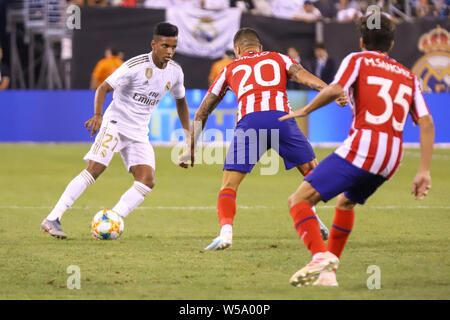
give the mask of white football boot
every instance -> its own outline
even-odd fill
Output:
[[[222,250],[228,248],[232,246],[232,232],[227,232],[227,233],[220,235],[213,240],[204,250]]]
[[[338,283],[336,277],[336,273],[333,271],[324,271],[320,273],[319,277],[313,284],[313,286],[326,286],[337,287],[338,285]]]
[[[328,250],[327,252],[319,253],[315,254],[311,262],[304,267],[298,271],[291,277],[290,281],[291,285],[299,287],[303,286],[307,286],[313,283],[319,276],[321,272],[326,271],[332,271],[333,269],[337,269],[339,262],[339,258],[330,252]]]

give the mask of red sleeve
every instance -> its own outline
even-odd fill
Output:
[[[360,64],[362,57],[359,53],[351,53],[344,58],[338,70],[332,83],[330,84],[334,84],[336,83],[340,84],[345,91],[354,83],[359,73]]]

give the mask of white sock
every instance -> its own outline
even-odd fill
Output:
[[[123,194],[119,201],[112,210],[118,213],[122,217],[124,218],[143,202],[145,197],[152,189],[142,183],[135,181],[131,187]]]
[[[224,224],[226,225],[223,225],[220,232],[220,236],[226,235],[226,234],[231,232],[232,234],[232,225],[228,224]]]
[[[318,221],[320,228],[321,229],[327,229],[327,228],[324,223],[323,223],[319,217],[316,212],[316,208],[317,207],[313,206],[311,207]]]
[[[87,170],[83,170],[80,174],[73,179],[67,186],[54,208],[47,217],[48,220],[53,220],[60,219],[64,213],[81,195],[87,187],[95,182],[95,180],[92,176]]]
[[[312,260],[316,259],[317,258],[318,258],[326,252],[319,252],[317,253],[312,256]]]

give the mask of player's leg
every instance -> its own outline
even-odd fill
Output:
[[[307,176],[318,164],[315,154],[311,145],[308,140],[303,134],[294,118],[289,120],[281,123],[278,121],[277,125],[279,126],[279,141],[278,145],[272,142],[272,146],[280,155],[284,160],[286,169],[290,169],[296,167],[303,176]],[[316,212],[316,206],[311,206],[315,214],[320,227],[322,237],[325,242],[328,238],[328,229],[324,223],[320,219]],[[284,113],[277,110],[278,115],[276,119]]]
[[[354,183],[346,189],[347,191],[338,195],[335,211],[335,216],[333,220],[328,243],[328,250],[340,258],[353,228],[354,220],[354,207],[358,204],[363,204],[386,180],[383,176],[371,174],[371,173],[352,166],[351,170],[343,170],[350,174]],[[337,286],[335,269],[334,272],[324,272],[313,285],[332,286]]]
[[[85,155],[84,159],[88,164],[87,168],[70,181],[54,208],[41,224],[41,230],[57,238],[66,238],[67,236],[62,230],[60,222],[61,218],[68,208],[72,206],[75,201],[80,197],[87,187],[93,184],[109,164],[114,154],[116,148],[119,142],[116,128],[114,124],[110,123],[104,123],[100,129],[98,134],[88,153]]]
[[[133,184],[121,197],[117,204],[112,209],[124,218],[126,217],[143,202],[146,196],[151,192],[154,187],[155,162],[154,151],[150,143],[148,142],[140,142],[132,141],[124,137],[120,137],[125,146],[120,152],[124,162],[129,172],[133,174],[134,180]]]
[[[134,177],[134,181],[132,186],[123,194],[117,204],[113,208],[112,210],[118,213],[122,218],[126,217],[143,202],[145,198],[152,190],[154,186],[154,172],[153,168],[147,165],[137,165],[131,167],[130,170]]]
[[[352,230],[354,221],[354,208],[356,203],[346,197],[345,193],[341,193],[338,197],[335,209],[335,214],[331,228],[329,238],[327,245],[328,250],[340,259],[343,250]],[[325,271],[321,273],[314,285],[319,286],[339,286],[336,277],[336,270],[331,271]]]
[[[217,211],[220,228],[220,233],[218,237],[213,240],[211,244],[206,247],[205,250],[219,250],[231,247],[232,243],[232,239],[233,223],[236,212],[236,196],[238,188],[240,184],[246,176],[245,172],[230,170],[224,170],[221,189],[219,193],[217,204]]]
[[[331,228],[329,240],[327,246],[328,250],[340,258],[341,254],[343,250],[347,240],[352,230],[354,221],[354,207],[356,206],[356,202],[351,200],[346,197],[345,193],[341,193],[338,197],[335,209],[335,214]]]
[[[296,229],[313,256],[312,261],[293,275],[290,281],[294,286],[299,286],[312,284],[323,271],[330,271],[338,266],[339,258],[329,251],[326,245],[320,235],[319,225],[312,209],[320,200],[326,202],[346,190],[351,188],[361,169],[355,167],[349,162],[341,158],[333,153],[316,166],[312,173],[308,174],[303,182],[294,194],[289,197],[288,203],[291,215],[294,221]],[[356,168],[356,174],[352,169]]]
[[[295,228],[303,242],[310,251],[312,255],[312,261],[293,275],[290,280],[291,284],[299,287],[311,284],[316,280],[323,271],[330,271],[338,266],[339,260],[336,256],[329,252],[326,245],[323,241],[317,217],[312,209],[322,198],[318,191],[314,189],[308,181],[304,181],[296,191],[296,192],[289,197],[288,204],[293,221],[294,219]]]
[[[93,184],[98,177],[107,167],[94,161],[89,161],[88,167],[79,174],[73,179],[69,183],[53,209],[50,213],[44,220],[41,225],[42,230],[57,238],[66,238],[67,235],[62,231],[60,221],[63,215],[83,193],[87,187]]]
[[[88,186],[93,184],[96,178],[92,174],[92,169],[96,167],[94,162],[92,160],[87,168],[70,181],[55,206],[47,217],[43,221],[41,224],[41,230],[48,233],[54,237],[63,239],[67,237],[67,236],[62,229],[60,221],[66,210],[72,206],[74,202],[78,199]]]
[[[307,181],[303,181],[299,187],[288,199],[288,205],[292,219],[293,219],[295,228],[300,237],[313,256],[318,253],[327,251],[327,247],[322,238],[317,216],[312,209],[321,199],[320,195]]]
[[[297,168],[303,176],[305,176],[311,172],[311,170],[315,168],[318,164],[318,162],[316,158],[313,159],[313,160],[303,164],[297,166]]]
[[[313,160],[307,163],[297,166],[297,168],[303,176],[307,176],[312,170],[314,168],[318,165],[318,161],[315,157]],[[328,241],[327,240],[329,236],[329,231],[325,224],[321,221],[320,217],[317,215],[316,206],[312,206],[312,209],[316,215],[320,228],[322,237],[324,241]]]
[[[328,242],[328,250],[340,258],[348,238],[352,230],[354,221],[354,207],[358,204],[362,204],[387,180],[382,176],[376,175],[351,165],[349,169],[340,169],[350,176],[353,183],[345,189],[346,191],[340,194],[337,199],[335,210],[335,214],[330,233],[330,238]]]
[[[261,125],[261,117],[260,113],[251,113],[241,119],[236,127],[233,140],[227,152],[224,167],[222,185],[218,196],[217,209],[220,226],[221,227],[219,236],[213,240],[211,244],[206,247],[205,250],[219,250],[231,247],[232,241],[232,230],[233,222],[236,212],[236,195],[238,187],[247,174],[253,169],[254,165],[258,162],[261,155],[267,150],[267,146],[260,147],[259,143],[260,137],[260,132],[257,128]]]
[[[344,194],[339,196],[338,205],[336,211],[336,217],[333,223],[336,227],[332,227],[333,235],[330,234],[330,238],[326,253],[321,256],[322,260],[327,255],[334,263],[315,262],[315,258],[305,267],[297,272],[291,279],[291,283],[295,285],[309,284],[317,275],[315,265],[326,265],[322,271],[330,271],[331,267],[336,268],[339,262],[339,258],[336,254],[340,255],[347,239],[350,231],[353,225],[353,215],[352,211],[356,203],[364,204],[368,197],[374,193],[378,187],[382,185],[387,179],[379,175],[376,175],[355,166],[350,162],[333,153],[322,161],[305,179],[315,191],[320,195],[321,199],[325,202],[344,192]],[[290,199],[291,205],[299,201],[304,201],[308,196],[309,191],[311,195],[311,190],[302,190],[303,197]],[[315,246],[319,245],[317,238],[313,240]],[[342,231],[344,235],[337,233],[337,231]],[[310,200],[308,204],[314,204]],[[330,253],[330,249],[334,251]],[[312,267],[314,270],[310,271]]]

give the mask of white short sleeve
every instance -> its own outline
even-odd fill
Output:
[[[289,71],[290,67],[294,64],[299,64],[293,60],[293,59],[286,55],[279,53],[278,53],[281,57],[285,63],[286,66],[285,67],[286,70],[289,74]]]
[[[124,63],[109,76],[105,81],[114,89],[130,81],[131,75],[131,69]]]
[[[214,82],[210,87],[208,91],[209,92],[217,96],[222,98],[226,92],[228,88],[228,83],[227,85],[226,77],[227,67],[225,67],[221,72]]]
[[[170,91],[171,96],[175,99],[180,99],[185,97],[184,77],[184,75],[182,71],[180,70],[178,73],[176,82],[175,83],[171,88]]]
[[[410,113],[414,122],[417,124],[418,119],[422,117],[430,114],[429,110],[426,103],[421,90],[420,84],[416,76],[414,76],[414,86],[415,86],[412,106],[410,110]]]

